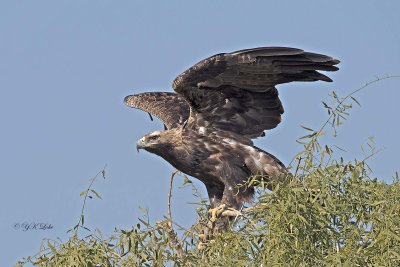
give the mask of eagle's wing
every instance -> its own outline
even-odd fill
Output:
[[[124,98],[124,103],[128,106],[134,108],[140,109],[153,115],[161,119],[168,129],[177,127],[181,125],[188,119],[189,115],[189,106],[187,102],[179,95],[174,93],[160,92],[148,92],[134,95],[130,95]]]
[[[330,78],[318,72],[318,70],[327,71],[335,71],[339,68],[333,66],[340,62],[335,59],[324,55],[306,52],[300,49],[280,47],[266,47],[238,51],[231,53],[217,54],[199,62],[178,76],[173,83],[174,90],[189,102],[191,109],[190,122],[196,123],[200,127],[213,127],[219,130],[231,131],[249,138],[254,138],[262,135],[264,130],[275,128],[280,122],[283,109],[275,85],[295,81],[316,81],[320,80],[330,82]]]

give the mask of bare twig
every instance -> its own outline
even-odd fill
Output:
[[[170,239],[172,246],[175,247],[177,253],[180,259],[183,261],[185,260],[185,254],[181,245],[177,237],[177,235],[173,228],[172,223],[171,201],[172,194],[173,182],[174,176],[180,171],[176,170],[171,174],[170,179],[170,186],[168,196],[168,216],[169,218],[167,224],[166,222],[167,229],[167,233]]]
[[[170,186],[168,196],[168,216],[171,224],[172,220],[171,205],[172,190],[173,186],[173,182],[174,176],[180,171],[176,170],[171,174],[170,179]],[[172,224],[169,225],[172,227]]]

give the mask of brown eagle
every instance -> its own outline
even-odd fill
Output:
[[[149,133],[138,141],[137,148],[146,150],[162,157],[180,171],[198,179],[205,184],[212,209],[222,204],[237,210],[246,201],[250,200],[254,192],[254,187],[237,187],[255,175],[260,175],[269,181],[288,173],[283,163],[271,154],[253,145],[252,139],[265,135],[263,131],[275,128],[280,122],[284,111],[275,85],[295,81],[324,81],[329,82],[333,80],[317,71],[336,71],[339,60],[325,55],[307,52],[300,49],[283,47],[262,47],[217,54],[201,61],[178,76],[173,82],[172,86],[175,92],[150,92],[127,96],[123,101],[130,107],[140,109],[161,119],[165,125],[165,130]]]

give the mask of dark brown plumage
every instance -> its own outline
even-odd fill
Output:
[[[254,188],[236,187],[245,182],[253,175],[262,175],[269,180],[287,172],[285,166],[274,156],[254,146],[251,139],[262,136],[265,131],[276,127],[281,122],[281,116],[284,111],[275,85],[295,81],[332,81],[327,77],[317,71],[336,71],[339,61],[328,56],[306,52],[300,49],[279,47],[264,47],[214,55],[199,62],[178,76],[173,82],[173,88],[176,93],[145,93],[127,96],[124,101],[128,106],[140,109],[160,118],[168,129],[151,133],[139,140],[138,147],[162,157],[179,170],[202,181],[206,186],[212,207],[222,203],[233,208],[239,208],[243,201],[249,200],[253,196]]]

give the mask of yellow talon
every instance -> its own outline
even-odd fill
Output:
[[[214,222],[220,217],[236,217],[243,216],[243,214],[239,211],[233,208],[226,207],[226,206],[227,205],[223,204],[219,206],[211,209],[208,211],[211,216],[210,220],[213,222]]]
[[[218,206],[214,208],[213,208],[208,211],[211,215],[211,216],[210,220],[214,222],[219,216],[219,215],[223,213],[226,208],[226,205],[224,204],[222,204]]]

